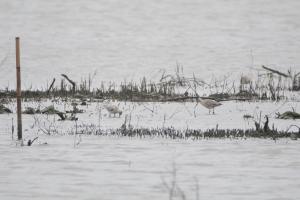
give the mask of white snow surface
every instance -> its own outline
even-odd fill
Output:
[[[208,110],[200,104],[195,102],[167,102],[163,103],[155,102],[120,102],[116,101],[109,104],[117,106],[123,112],[121,116],[109,117],[109,113],[104,107],[105,103],[101,102],[95,103],[89,103],[85,106],[78,105],[77,107],[85,112],[76,115],[78,119],[77,123],[78,127],[87,127],[94,126],[98,129],[104,130],[120,128],[127,117],[127,126],[129,123],[135,128],[154,128],[171,127],[183,130],[188,129],[200,129],[204,130],[218,127],[220,129],[247,129],[254,128],[254,121],[261,122],[262,126],[265,121],[265,115],[269,116],[269,124],[270,128],[274,128],[280,130],[288,130],[291,125],[299,125],[299,120],[285,120],[276,118],[276,113],[281,113],[293,109],[299,112],[299,102],[288,101],[272,102],[261,101],[253,102],[245,102],[223,101],[221,106],[215,108],[215,115],[209,114]],[[27,132],[37,134],[40,128],[54,130],[61,135],[74,133],[75,121],[58,121],[59,115],[45,115],[40,114],[32,115],[22,114],[23,124],[23,129]],[[63,112],[73,109],[70,101],[63,101],[59,100],[54,102],[47,100],[43,100],[40,102],[22,102],[23,111],[27,107],[39,108],[42,109],[51,105],[56,109]],[[16,114],[2,114],[0,118],[2,122],[1,126],[9,132],[11,129],[12,118],[16,123]],[[5,105],[16,113],[16,102]],[[250,115],[254,118],[246,119],[242,118],[245,115]],[[289,130],[296,131],[294,128]]]

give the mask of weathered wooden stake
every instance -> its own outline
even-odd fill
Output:
[[[21,107],[21,82],[20,65],[20,41],[19,37],[16,37],[16,70],[17,86],[16,90],[17,104],[17,118],[18,140],[22,140],[22,124]]]

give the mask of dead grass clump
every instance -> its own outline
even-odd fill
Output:
[[[290,70],[286,73],[263,66],[263,73],[259,72],[257,76],[256,80],[252,79],[245,75],[241,75],[240,80],[232,80],[229,75],[222,78],[212,78],[211,82],[207,83],[194,75],[191,77],[185,76],[182,65],[177,63],[175,73],[167,74],[164,70],[157,80],[152,80],[146,77],[142,77],[139,81],[124,81],[119,84],[111,81],[107,83],[102,82],[97,85],[92,85],[96,72],[88,77],[82,78],[80,82],[77,82],[65,74],[61,75],[60,80],[53,79],[49,86],[34,90],[32,88],[22,91],[22,96],[24,99],[31,98],[41,99],[42,98],[75,98],[84,99],[88,98],[107,99],[112,99],[124,101],[144,102],[157,101],[194,101],[196,97],[203,96],[218,100],[266,100],[277,101],[288,98],[288,92],[300,90],[300,72],[293,72]],[[4,90],[0,90],[0,99],[5,98],[15,98],[16,94],[15,90],[9,90],[7,86]]]
[[[4,114],[11,113],[13,112],[8,108],[1,104],[0,105],[0,114]]]
[[[100,130],[95,126],[82,126],[77,127],[79,128],[78,132],[82,134],[95,135],[108,135],[124,137],[135,137],[139,138],[152,137],[157,137],[169,139],[190,139],[194,140],[214,138],[232,138],[230,139],[237,138],[235,139],[242,138],[268,138],[273,139],[289,137],[293,134],[298,135],[300,133],[296,132],[279,131],[275,129],[273,130],[264,130],[264,128],[258,129],[259,130],[253,129],[220,129],[216,128],[204,130],[196,129],[179,130],[172,127],[168,128],[157,128],[153,129],[145,128],[125,128],[104,130]]]
[[[287,111],[281,114],[279,113],[275,113],[277,114],[277,118],[280,119],[300,119],[300,114],[296,112],[292,111]]]

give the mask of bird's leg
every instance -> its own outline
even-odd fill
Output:
[[[210,114],[210,109],[208,109],[209,111],[209,116]]]
[[[213,114],[215,114],[214,109],[213,107]]]

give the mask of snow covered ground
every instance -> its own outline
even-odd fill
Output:
[[[221,80],[226,76],[238,83],[241,73],[255,79],[262,64],[286,72],[290,67],[293,72],[299,72],[300,30],[300,1],[296,0],[283,1],[277,0],[225,0],[162,0],[124,1],[120,0],[104,1],[84,0],[70,1],[50,0],[36,0],[22,1],[0,0],[0,89],[15,88],[15,70],[14,37],[21,36],[21,48],[22,89],[47,88],[47,83],[65,73],[78,83],[81,79],[94,74],[92,88],[99,87],[102,81],[138,81],[143,76],[154,81],[160,78],[165,69],[167,73],[173,73],[177,62],[183,66],[185,75],[206,81]],[[68,133],[74,133],[75,121],[58,121],[58,115],[23,115],[23,131],[25,140],[39,136],[38,140],[30,147],[19,147],[11,138],[12,122],[16,130],[16,114],[1,114],[0,119],[0,200],[59,199],[102,199],[109,200],[122,199],[181,199],[185,195],[187,199],[263,199],[300,199],[300,149],[299,140],[281,139],[275,141],[268,139],[244,139],[174,140],[159,138],[134,138],[111,136],[82,135],[80,143],[74,147],[74,136]],[[265,114],[270,117],[270,126],[282,130],[287,130],[290,125],[299,125],[299,120],[280,120],[275,118],[276,113],[291,110],[299,111],[299,92],[288,101],[272,102],[240,102],[228,101],[216,109],[216,115],[208,115],[208,109],[194,103],[141,103],[113,102],[124,112],[120,118],[110,118],[102,103],[93,103],[87,106],[78,106],[86,112],[77,115],[79,128],[93,126],[104,130],[121,127],[127,117],[133,127],[140,128],[173,127],[178,129],[239,128],[245,129],[254,127],[253,120],[258,120],[261,114],[263,122]],[[71,110],[70,102],[55,102],[23,102],[23,108],[30,106],[43,108],[51,104],[61,111]],[[171,182],[175,182],[174,197],[170,198]],[[15,103],[6,105],[15,113]],[[245,114],[252,115],[255,119],[242,119]],[[42,133],[49,130],[53,135],[49,136]]]
[[[185,103],[168,102],[164,103],[151,102],[143,103],[121,102],[115,102],[109,103],[119,107],[124,113],[119,117],[109,117],[107,110],[103,107],[103,103],[92,103],[85,106],[78,106],[78,109],[84,110],[84,113],[75,115],[78,117],[78,126],[86,126],[93,125],[103,130],[120,128],[127,115],[127,124],[129,123],[136,128],[152,128],[173,127],[177,129],[200,129],[204,130],[218,126],[219,129],[232,129],[236,128],[243,129],[247,129],[254,128],[254,120],[259,121],[260,115],[262,124],[265,120],[264,116],[268,115],[270,119],[269,126],[279,130],[287,130],[292,125],[299,125],[299,120],[285,120],[276,118],[276,113],[282,113],[293,109],[298,113],[300,108],[299,102],[284,101],[276,102],[244,102],[226,101],[220,106],[215,109],[216,115],[209,114],[208,109],[199,104],[189,102]],[[23,128],[25,132],[32,136],[39,133],[39,128],[55,130],[61,135],[70,133],[74,133],[75,121],[58,121],[59,117],[56,115],[29,115],[23,114],[23,119],[24,123]],[[23,102],[23,109],[29,106],[42,109],[52,104],[58,110],[64,112],[67,110],[72,110],[71,102],[61,102],[41,101],[40,103],[34,102]],[[16,124],[16,114],[5,114],[0,116],[1,127],[11,133],[12,118]],[[15,103],[6,105],[15,112]],[[254,118],[246,119],[242,118],[245,115],[250,115]]]
[[[1,114],[0,119],[0,161],[0,199],[96,199],[169,199],[172,183],[176,183],[173,199],[182,199],[183,195],[188,199],[209,199],[300,199],[300,177],[299,173],[300,167],[299,140],[292,140],[287,138],[274,141],[270,139],[214,139],[193,141],[189,140],[175,140],[159,138],[146,138],[142,139],[114,136],[106,136],[84,135],[80,136],[65,135],[74,132],[75,123],[71,121],[58,121],[58,115],[23,115],[23,125],[25,141],[39,135],[38,140],[30,147],[21,147],[11,140],[11,124],[13,118],[15,123],[15,114]],[[217,123],[220,128],[253,128],[253,121],[244,121],[243,114],[250,114],[257,118],[260,112],[270,115],[270,123],[279,129],[285,130],[292,124],[299,124],[299,120],[280,120],[274,118],[274,113],[284,111],[292,107],[298,110],[298,102],[273,103],[267,102],[225,102],[216,109],[216,115],[208,115],[207,109],[199,105],[194,109],[196,103],[137,103],[113,102],[125,112],[120,118],[110,118],[102,103],[96,103],[78,108],[87,110],[82,114],[77,114],[78,119],[78,125],[99,125],[99,118],[101,129],[118,128],[124,123],[125,116],[131,116],[131,124],[135,127],[164,127],[172,126],[179,129],[192,128],[215,128]],[[61,111],[71,109],[70,103],[45,101],[39,104],[41,108],[51,104]],[[49,136],[40,131],[41,128],[53,130],[53,135]],[[27,106],[38,106],[37,102],[24,102],[23,108]],[[14,109],[13,104],[9,104],[10,109]],[[79,144],[74,146],[74,141]]]
[[[103,199],[107,200],[126,199],[169,199],[169,191],[165,185],[171,186],[176,171],[176,184],[180,189],[181,193],[177,191],[178,195],[184,193],[187,199],[196,199],[197,192],[200,199],[226,199],[230,200],[247,199],[290,199],[296,200],[300,198],[299,188],[300,184],[300,147],[299,142],[288,139],[281,139],[277,141],[262,139],[233,140],[225,139],[215,139],[195,141],[160,139],[149,139],[125,138],[102,136],[83,136],[81,144],[74,148],[72,136],[41,136],[38,143],[30,147],[16,147],[9,135],[0,133],[0,199],[10,200],[53,199]],[[179,196],[176,196],[172,199],[183,199]],[[47,141],[47,145],[39,144]]]

